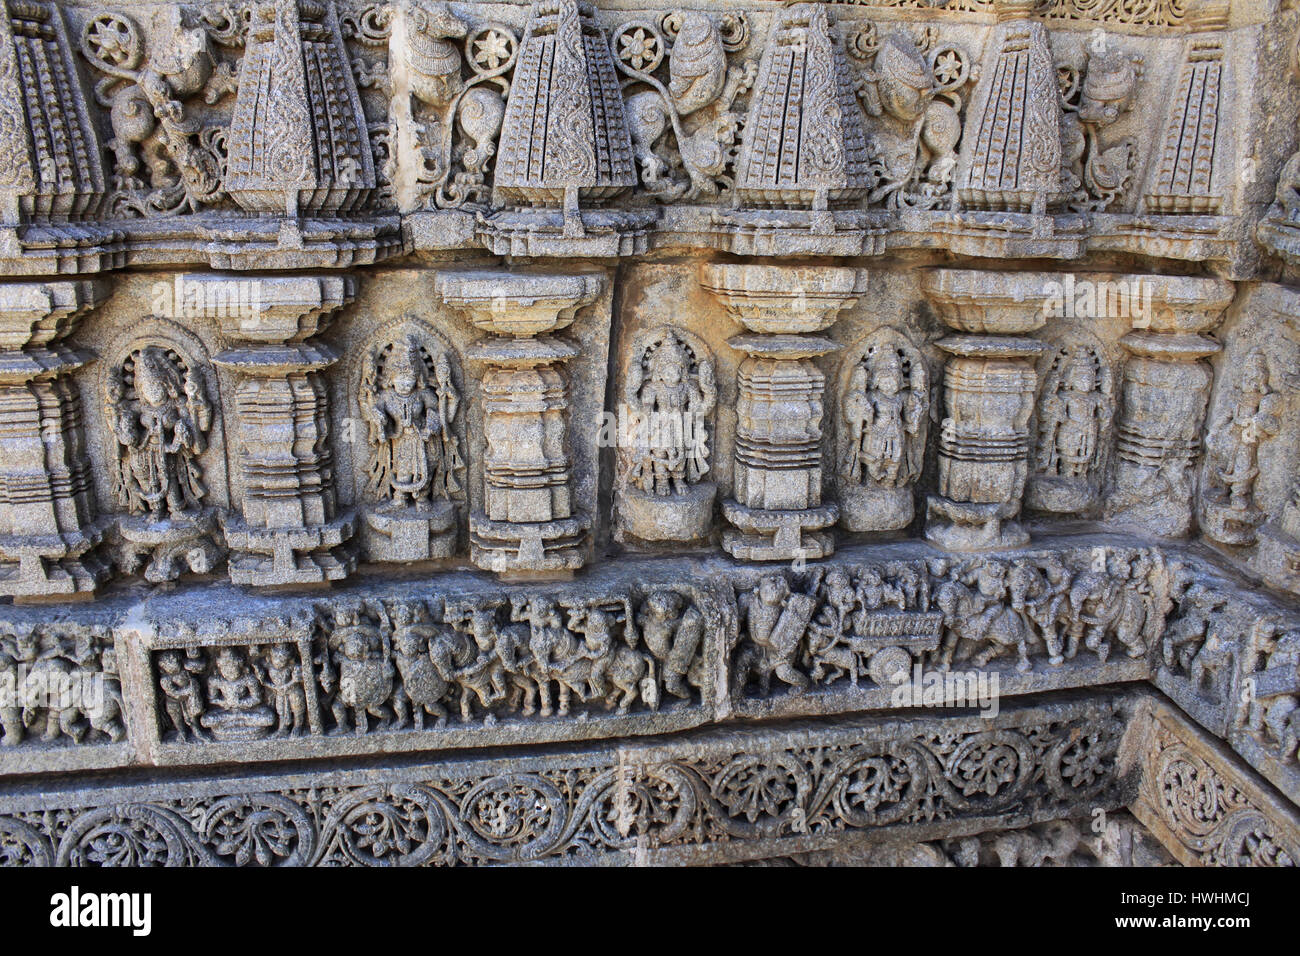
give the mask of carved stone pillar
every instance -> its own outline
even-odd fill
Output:
[[[841,311],[857,301],[857,273],[849,268],[714,264],[701,268],[701,284],[721,300],[731,316],[751,333],[733,337],[728,344],[749,356],[739,367],[733,498],[723,503],[723,514],[732,526],[723,533],[723,548],[741,560],[819,559],[834,553],[834,537],[827,529],[839,519],[838,505],[822,502],[822,426],[825,377],[812,359],[839,349],[839,345],[815,334],[832,326]]]
[[[1116,464],[1113,490],[1107,501],[1106,516],[1150,534],[1172,537],[1186,536],[1192,525],[1194,468],[1200,454],[1202,430],[1214,372],[1203,360],[1221,350],[1219,343],[1204,334],[1217,326],[1233,294],[1233,283],[1210,278],[1135,276],[1126,280],[1139,289],[1143,305],[1136,312],[1135,329],[1119,340],[1130,356],[1124,368],[1120,413],[1116,434]]]
[[[0,284],[0,594],[20,600],[91,593],[109,575],[109,564],[96,553],[102,529],[96,524],[89,455],[84,443],[82,405],[69,375],[93,359],[91,354],[62,345],[82,315],[106,299],[107,286],[89,281]]]
[[[924,273],[920,286],[949,327],[962,334],[946,337],[936,344],[949,354],[945,370],[945,414],[940,435],[938,493],[928,499],[926,537],[941,547],[957,550],[1015,547],[1027,543],[1029,535],[1017,522],[1028,474],[1029,432],[1037,381],[1035,361],[1045,344],[1022,335],[1045,325],[1043,275],[1036,273],[1007,273],[938,269]]]
[[[234,583],[261,586],[313,584],[345,578],[355,567],[356,559],[347,546],[355,531],[355,515],[338,515],[331,453],[328,443],[328,396],[322,371],[338,359],[332,350],[311,339],[323,329],[334,312],[352,300],[353,284],[349,277],[278,276],[258,279],[256,306],[249,315],[228,309],[215,316],[227,348],[212,361],[235,376],[236,425],[231,431],[242,477],[241,515],[230,517],[226,530],[231,578]],[[228,277],[208,275],[187,280],[211,283],[238,281]],[[204,296],[204,302],[220,302],[220,296]]]
[[[604,288],[603,276],[593,273],[535,275],[504,272],[479,271],[445,274],[438,279],[438,292],[448,304],[466,312],[472,324],[492,336],[468,350],[468,359],[484,363],[482,382],[485,449],[483,505],[470,516],[471,559],[477,566],[513,578],[571,572],[581,567],[591,518],[574,508],[568,437],[568,396],[560,364],[580,353],[574,345],[550,335],[572,324],[577,310],[594,302]]]

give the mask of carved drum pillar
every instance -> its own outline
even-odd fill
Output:
[[[928,498],[926,537],[939,546],[957,551],[1022,546],[1030,537],[1017,521],[1028,475],[1029,431],[1037,383],[1035,361],[1045,344],[1019,334],[1034,331],[1045,323],[1042,275],[1034,273],[1005,273],[939,269],[924,273],[921,289],[935,306],[946,325],[962,334],[946,337],[937,343],[949,356],[945,370],[945,412],[939,442],[939,493]]]
[[[216,316],[227,348],[212,361],[236,377],[237,428],[231,430],[242,474],[241,514],[226,523],[230,576],[235,583],[259,586],[314,584],[345,578],[355,567],[357,561],[349,546],[357,525],[353,514],[338,515],[331,452],[328,443],[329,416],[327,390],[322,371],[338,360],[333,350],[311,339],[323,329],[334,312],[352,300],[354,289],[351,278],[279,276],[258,279],[256,306],[245,315],[226,309]],[[191,278],[187,281],[214,283],[237,281],[230,277],[210,275]],[[204,301],[223,301],[215,294]]]
[[[1116,435],[1116,465],[1113,490],[1107,502],[1106,517],[1150,534],[1176,538],[1188,534],[1192,525],[1194,468],[1200,454],[1202,432],[1214,370],[1202,360],[1220,351],[1220,344],[1205,334],[1218,324],[1233,295],[1233,284],[1223,280],[1187,277],[1137,276],[1128,279],[1140,288],[1143,302],[1133,329],[1119,341],[1129,354],[1124,370],[1120,411]]]
[[[831,327],[840,312],[857,301],[857,272],[851,268],[741,265],[705,265],[701,272],[701,284],[722,301],[731,316],[750,332],[728,340],[730,345],[749,356],[740,366],[734,460],[734,498],[723,503],[723,514],[732,527],[724,531],[723,548],[739,560],[819,559],[834,553],[834,537],[828,529],[839,517],[838,505],[822,502],[822,433],[824,376],[813,360],[841,347],[816,333]]]
[[[91,355],[62,344],[83,314],[106,299],[107,286],[90,281],[0,284],[0,594],[17,599],[91,594],[108,575],[109,564],[95,553],[103,532],[96,522],[89,457],[83,432],[83,408],[70,375],[93,359]]]
[[[438,292],[448,304],[466,312],[474,326],[493,335],[470,349],[466,356],[485,365],[482,380],[485,449],[483,505],[470,516],[471,558],[477,566],[513,578],[570,573],[583,566],[590,518],[574,508],[568,438],[568,401],[561,363],[579,354],[576,346],[547,334],[570,326],[578,309],[594,302],[603,289],[604,278],[598,274],[529,275],[504,272],[447,273],[438,279]]]

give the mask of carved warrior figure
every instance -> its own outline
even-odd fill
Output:
[[[904,33],[893,32],[879,46],[872,69],[863,71],[857,88],[868,118],[868,135],[872,164],[879,181],[867,198],[870,203],[884,202],[888,208],[934,208],[950,190],[962,128],[961,115],[963,100],[958,91],[970,81],[969,54],[952,44],[924,49]],[[852,54],[862,45],[875,45],[868,39],[849,48]]]
[[[462,487],[456,474],[464,468],[453,426],[461,403],[453,382],[450,361],[444,352],[432,358],[413,335],[385,349],[371,351],[362,382],[360,401],[362,414],[369,426],[372,457],[369,469],[368,493],[378,498],[391,500],[398,505],[424,506],[432,499],[451,499],[460,495]]]
[[[114,479],[117,496],[131,514],[147,515],[156,520],[193,516],[201,507],[206,491],[198,458],[204,451],[214,412],[201,377],[174,353],[152,344],[132,353],[109,384],[106,413],[118,447],[118,466]]]
[[[733,181],[728,174],[736,155],[736,134],[743,118],[731,107],[752,85],[757,70],[754,61],[728,67],[726,53],[741,50],[748,42],[748,25],[744,14],[726,14],[717,23],[711,15],[696,11],[679,11],[664,16],[661,31],[654,25],[637,20],[616,28],[611,37],[618,69],[635,81],[625,101],[628,123],[645,190],[662,202],[713,198]],[[669,67],[667,88],[655,74],[666,58]],[[675,151],[666,143],[671,130]],[[673,175],[683,168],[687,178]]]
[[[1247,356],[1238,382],[1226,407],[1207,429],[1205,471],[1202,494],[1201,521],[1205,535],[1227,544],[1249,544],[1255,540],[1255,530],[1265,517],[1254,501],[1254,486],[1259,473],[1258,453],[1260,443],[1278,434],[1285,409],[1283,398],[1271,388],[1268,363],[1263,351],[1256,349]]]
[[[886,331],[884,338],[869,345],[861,359],[852,365],[840,409],[848,432],[848,446],[840,474],[847,484],[841,487],[841,522],[851,530],[888,530],[903,527],[912,520],[913,508],[910,486],[919,475],[922,467],[929,402],[928,373],[920,353],[900,336]]]
[[[1030,479],[1027,495],[1028,505],[1043,510],[1065,513],[1084,513],[1096,504],[1107,451],[1114,409],[1114,376],[1099,347],[1071,343],[1063,346],[1053,354],[1044,374],[1037,411],[1038,425],[1034,475]]]

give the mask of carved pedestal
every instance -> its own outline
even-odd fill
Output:
[[[529,275],[504,272],[470,272],[440,276],[437,289],[447,303],[467,312],[474,325],[494,336],[469,349],[468,358],[485,364],[482,380],[485,449],[483,507],[470,515],[471,558],[477,566],[509,577],[571,572],[583,566],[590,516],[577,512],[572,501],[571,468],[567,439],[568,407],[565,378],[558,365],[580,353],[572,344],[548,335],[572,324],[577,310],[593,302],[603,289],[603,277],[597,274]]]
[[[102,531],[96,523],[89,456],[84,443],[82,406],[70,375],[91,360],[91,355],[62,345],[80,317],[105,299],[107,288],[97,283],[82,281],[0,285],[0,594],[20,599],[90,593],[108,576],[109,564],[95,553]]]
[[[926,538],[942,547],[957,550],[1014,547],[1027,543],[1029,535],[1014,519],[1019,515],[1028,472],[1029,430],[1037,379],[1034,360],[1045,347],[1042,342],[1015,334],[1036,330],[1044,324],[1042,275],[1026,273],[987,273],[959,270],[932,270],[922,278],[922,290],[937,307],[945,324],[963,334],[947,337],[936,344],[950,355],[945,370],[945,411],[939,443],[939,493],[928,499]]]
[[[1124,371],[1119,419],[1116,434],[1116,464],[1113,489],[1107,503],[1106,516],[1151,534],[1173,537],[1186,536],[1192,525],[1194,469],[1199,453],[1213,370],[1202,360],[1218,352],[1222,346],[1204,334],[1216,326],[1232,296],[1233,284],[1218,279],[1144,276],[1135,278],[1149,301],[1141,327],[1125,335],[1119,343],[1130,353]]]
[[[328,445],[328,396],[321,371],[334,363],[337,357],[327,346],[309,340],[324,328],[332,313],[351,300],[354,288],[350,277],[283,277],[259,279],[260,307],[253,315],[217,315],[227,347],[213,362],[236,377],[235,400],[238,422],[232,434],[242,475],[241,513],[227,521],[230,576],[235,583],[264,586],[318,583],[345,578],[355,567],[356,559],[347,546],[355,531],[355,515],[337,513],[331,452]],[[222,276],[204,276],[197,281],[226,282]]]
[[[857,274],[849,268],[737,265],[704,265],[700,283],[722,301],[731,316],[751,333],[733,337],[728,344],[749,356],[739,367],[733,498],[723,503],[723,514],[731,526],[723,535],[723,548],[740,560],[820,559],[834,552],[834,537],[827,529],[838,520],[839,506],[822,502],[822,431],[824,376],[812,359],[839,349],[838,345],[814,333],[830,328],[842,310],[857,302]]]

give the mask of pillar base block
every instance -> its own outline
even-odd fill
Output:
[[[1019,502],[995,502],[991,503],[957,502],[938,496],[929,496],[927,504],[926,538],[938,547],[954,551],[977,551],[1020,547],[1029,543],[1030,535],[1019,523],[1012,520],[1019,515]]]
[[[833,533],[825,531],[839,519],[840,510],[837,504],[825,504],[814,508],[795,510],[770,510],[750,508],[728,499],[723,505],[724,518],[734,527],[724,530],[722,547],[737,560],[756,561],[817,560],[834,554],[835,545]]]

